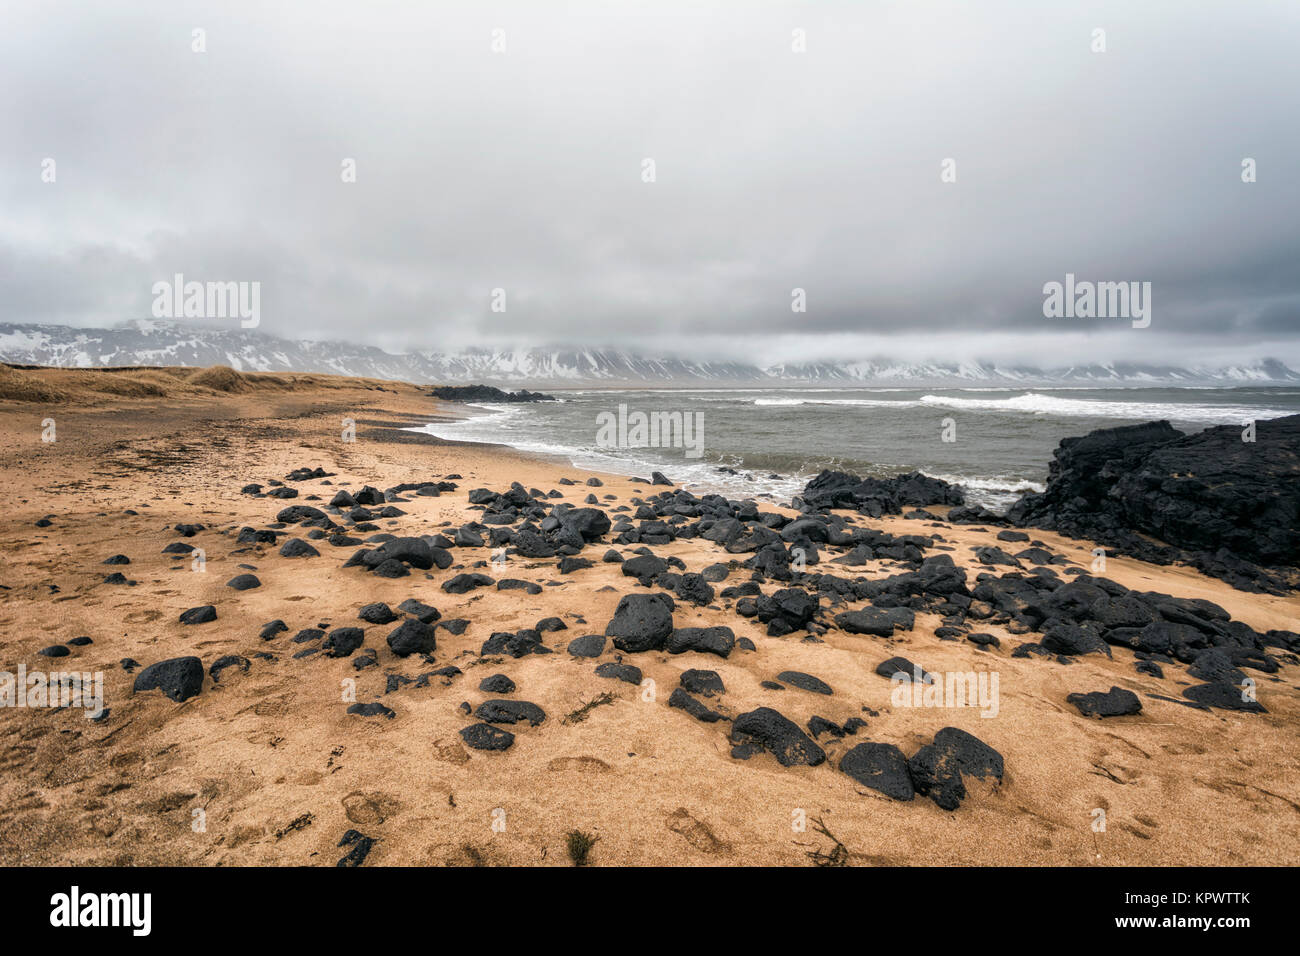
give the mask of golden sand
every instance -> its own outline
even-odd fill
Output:
[[[387,581],[341,565],[354,550],[316,542],[322,557],[290,560],[268,545],[237,555],[232,528],[265,526],[283,506],[337,490],[461,475],[457,492],[400,503],[407,516],[376,523],[400,536],[433,533],[478,517],[465,500],[470,488],[541,487],[578,504],[591,492],[623,505],[652,489],[609,474],[594,490],[576,468],[498,447],[447,443],[396,430],[447,413],[412,385],[322,376],[238,375],[181,369],[102,371],[0,369],[0,465],[9,494],[0,535],[0,669],[103,671],[109,718],[96,724],[76,710],[0,710],[0,864],[335,864],[341,835],[353,828],[379,840],[365,865],[567,864],[566,833],[576,829],[596,835],[591,864],[807,865],[842,843],[849,864],[1294,864],[1300,856],[1300,716],[1293,664],[1271,676],[1253,672],[1267,715],[1200,711],[1147,696],[1177,697],[1192,680],[1181,665],[1166,665],[1163,680],[1136,673],[1128,650],[1071,662],[1010,656],[1022,637],[991,627],[1001,649],[936,639],[934,614],[891,641],[830,631],[822,643],[766,636],[763,626],[727,610],[677,605],[676,626],[727,624],[758,647],[729,657],[650,652],[627,657],[655,682],[656,693],[593,675],[595,663],[564,653],[569,638],[603,631],[621,595],[639,587],[589,546],[595,568],[559,576],[552,560],[510,559],[508,571],[468,567],[488,550],[454,551],[464,566]],[[977,785],[954,813],[922,797],[902,804],[861,787],[836,768],[843,753],[861,741],[894,743],[910,756],[945,725],[970,731],[1005,757],[1002,785]],[[437,666],[457,664],[464,675],[383,695],[387,672],[416,676],[430,666],[391,655],[383,639],[395,625],[366,626],[365,646],[378,649],[379,666],[357,672],[349,659],[292,658],[299,628],[355,626],[361,605],[417,598],[471,624],[460,637],[438,629]],[[829,758],[821,767],[783,768],[769,755],[732,759],[725,721],[709,726],[666,704],[684,669],[716,669],[728,690],[707,704],[732,716],[765,704],[805,726],[810,717],[867,719],[857,736],[819,740]],[[1127,586],[1211,599],[1256,629],[1298,627],[1300,599],[1247,594],[1197,572],[1111,557],[1106,575]],[[873,669],[898,654],[934,671],[999,671],[1000,712],[891,706],[892,685]],[[538,728],[515,725],[516,744],[504,754],[467,750],[457,732],[472,722],[458,707],[486,700],[478,681],[503,672],[549,716]],[[182,705],[154,693],[134,695],[122,657],[147,664],[192,653],[208,665],[231,653],[251,659],[247,675],[232,668]],[[569,630],[544,636],[557,653],[483,664],[477,650],[491,632],[529,627],[548,615],[564,618]],[[971,545],[995,544],[994,532],[905,520],[855,520],[896,533],[937,533],[972,570]],[[1141,715],[1101,720],[1083,718],[1065,696],[1115,685],[1139,694]],[[438,585],[462,569],[557,584],[536,595],[490,589],[449,596]],[[241,487],[320,465],[335,477],[292,484],[302,496],[289,502],[240,494]],[[694,569],[734,558],[708,542],[689,539],[653,549]],[[181,522],[207,526],[188,542],[206,550],[205,571],[161,553]],[[832,697],[759,687],[786,668],[818,675],[835,689]],[[396,719],[348,716],[341,687],[355,677],[358,701],[382,700]],[[1030,535],[1088,567],[1091,544],[1031,530]],[[224,587],[242,563],[255,565],[263,587],[240,593]],[[187,628],[177,622],[182,610],[211,602],[220,620]],[[95,642],[53,661],[35,652],[82,634]],[[606,691],[616,696],[578,720],[565,717]],[[278,617],[290,631],[264,643],[257,632]],[[835,573],[887,576],[889,561]],[[342,419],[356,420],[356,443],[341,441]],[[102,583],[115,570],[138,582],[134,587]],[[109,568],[100,562],[121,551],[133,563]],[[1093,830],[1098,807],[1106,812],[1105,832]],[[718,589],[750,578],[739,568]],[[58,441],[41,441],[51,417]]]

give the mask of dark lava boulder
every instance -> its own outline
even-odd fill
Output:
[[[289,524],[295,524],[306,521],[312,521],[323,522],[328,520],[327,515],[319,509],[305,505],[294,505],[281,510],[276,517],[277,522]]]
[[[800,497],[806,504],[818,510],[838,508],[851,509],[876,517],[886,514],[901,514],[904,506],[945,505],[963,505],[965,500],[962,488],[917,472],[886,478],[862,477],[846,472],[824,470],[806,485]]]
[[[364,638],[364,630],[356,627],[342,627],[330,631],[323,643],[322,647],[330,657],[338,658],[347,657],[357,650],[362,645]]]
[[[587,542],[598,540],[611,529],[611,523],[607,515],[598,508],[577,508],[564,513],[560,520],[562,525],[575,531]]]
[[[290,538],[281,547],[279,553],[283,556],[289,558],[310,557],[319,556],[319,552],[316,548],[299,538]]]
[[[376,564],[386,560],[394,560],[421,570],[430,570],[434,564],[434,553],[429,543],[422,538],[414,537],[400,537],[384,542],[377,550],[381,556]]]
[[[387,624],[395,620],[399,617],[386,603],[376,602],[365,606],[361,608],[358,615],[360,619],[372,624]]]
[[[1051,623],[1045,628],[1042,643],[1043,647],[1057,654],[1070,655],[1080,655],[1092,653],[1105,653],[1108,657],[1112,655],[1107,644],[1095,630],[1085,626],[1056,621]]]
[[[712,710],[683,689],[679,687],[673,691],[668,702],[669,707],[682,710],[696,719],[706,723],[714,723],[726,718],[722,714]]]
[[[896,629],[909,629],[914,621],[914,615],[907,608],[883,608],[869,607],[860,610],[844,612],[835,616],[835,624],[846,633],[886,637],[891,637]]]
[[[159,689],[170,699],[176,702],[182,702],[199,694],[201,690],[204,674],[203,666],[199,658],[190,656],[166,660],[148,666],[136,676],[133,686],[133,692],[138,692]]]
[[[761,707],[736,717],[733,723],[730,738],[733,745],[732,756],[745,760],[756,752],[769,751],[782,766],[817,766],[826,760],[825,752],[801,730],[797,724],[771,708]]]
[[[641,583],[646,585],[653,583],[654,579],[668,570],[668,564],[664,559],[651,554],[638,555],[623,562],[622,567],[622,572],[625,576],[636,577]]]
[[[486,723],[478,723],[465,728],[459,732],[466,745],[476,750],[491,751],[503,751],[509,748],[514,742],[515,736],[508,731],[503,730]]]
[[[638,652],[662,649],[673,629],[672,614],[673,608],[662,594],[630,594],[621,598],[614,615],[605,629],[605,634],[613,639],[615,646],[627,652]]]
[[[181,614],[179,619],[181,624],[191,625],[210,622],[217,619],[217,613],[214,605],[205,605],[186,610]]]
[[[441,589],[445,592],[451,594],[463,594],[476,588],[494,585],[493,579],[485,574],[477,573],[461,573],[443,582]]]
[[[599,677],[618,680],[635,685],[640,685],[642,678],[642,671],[633,665],[611,662],[606,662],[596,667],[595,674]]]
[[[760,621],[769,625],[768,632],[770,636],[782,636],[798,630],[806,629],[819,609],[818,597],[800,588],[787,588],[776,591],[772,596],[760,595],[756,600],[757,616]]]
[[[1225,683],[1205,683],[1187,688],[1182,692],[1184,697],[1195,702],[1212,708],[1257,713],[1267,713],[1266,709],[1239,687]]]
[[[479,690],[486,693],[501,694],[513,693],[517,688],[515,682],[504,674],[495,674],[483,679],[479,685]]]
[[[526,628],[515,632],[493,632],[481,646],[480,655],[485,656],[504,654],[516,659],[532,654],[549,654],[553,651],[542,643],[540,632],[530,628]]]
[[[890,744],[868,742],[856,745],[841,758],[838,768],[860,784],[899,801],[911,801],[915,793],[908,767],[908,761],[898,747]]]
[[[669,653],[677,654],[693,651],[714,654],[723,658],[727,658],[734,648],[736,643],[735,635],[731,628],[726,626],[675,628],[666,639],[665,648]]]
[[[388,647],[399,657],[405,657],[415,653],[429,654],[436,650],[436,631],[434,627],[414,618],[408,618],[387,636]]]
[[[708,697],[726,692],[722,679],[714,670],[690,669],[681,674],[679,679],[682,689],[694,695]]]
[[[1113,686],[1108,692],[1074,693],[1068,695],[1066,700],[1075,706],[1083,716],[1103,718],[1107,717],[1133,715],[1141,712],[1141,704],[1139,698],[1132,691]]]
[[[346,712],[350,715],[369,716],[382,716],[388,719],[393,719],[396,713],[390,708],[378,702],[371,702],[369,703],[354,703],[348,707]]]
[[[970,734],[957,728],[945,727],[936,734],[933,743],[923,746],[908,762],[909,771],[916,791],[929,796],[942,809],[955,810],[967,794],[963,776],[1002,781],[1004,771],[1003,758],[998,752]]]
[[[225,655],[212,664],[208,671],[210,677],[215,685],[219,683],[223,672],[233,667],[243,674],[247,674],[251,666],[249,659],[240,655]]]
[[[876,674],[893,680],[897,678],[899,681],[914,682],[919,678],[922,683],[931,684],[937,680],[935,676],[907,659],[900,656],[888,659],[877,666],[875,670]]]
[[[544,711],[537,705],[528,701],[514,700],[494,699],[483,702],[475,711],[475,716],[486,723],[495,724],[499,723],[512,724],[527,720],[531,727],[541,724],[546,718]]]
[[[413,617],[427,624],[432,624],[440,619],[441,615],[437,609],[413,598],[409,598],[399,604],[397,610]]]
[[[679,599],[701,606],[710,604],[714,598],[714,588],[698,573],[691,572],[683,575],[679,578],[674,588],[674,592]]]
[[[567,650],[570,655],[576,657],[591,658],[598,657],[604,650],[606,639],[603,635],[591,634],[572,639],[567,646]]]
[[[822,680],[806,673],[794,671],[784,671],[777,675],[777,680],[790,685],[810,692],[829,696],[833,694],[832,688]]]

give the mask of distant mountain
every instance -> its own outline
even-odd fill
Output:
[[[1105,386],[1178,385],[1195,386],[1292,385],[1300,383],[1300,374],[1275,360],[1212,369],[1129,363],[1113,363],[1047,368],[985,364],[901,363],[882,360],[780,364],[764,368],[746,363],[697,361],[676,357],[650,357],[612,349],[537,348],[516,350],[473,349],[453,354],[425,350],[396,355],[377,348],[338,342],[316,342],[281,339],[257,331],[200,329],[171,322],[137,322],[111,329],[83,329],[52,325],[0,324],[0,361],[18,364],[85,367],[140,365],[229,366],[242,371],[290,371],[341,374],[430,383],[479,383],[502,386],[547,385],[551,387],[615,385],[692,386],[989,386],[1076,385]]]

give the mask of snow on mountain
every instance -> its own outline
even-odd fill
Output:
[[[892,386],[896,387],[1073,385],[1077,386],[1194,385],[1198,386],[1281,385],[1300,383],[1300,374],[1275,359],[1221,368],[1186,368],[1119,362],[1044,369],[1021,366],[1002,367],[975,361],[956,363],[898,363],[886,359],[778,364],[764,368],[740,362],[699,361],[678,357],[650,357],[613,349],[542,348],[522,349],[472,349],[453,354],[429,351],[394,354],[372,347],[344,343],[288,340],[245,329],[201,329],[170,322],[144,321],[109,329],[81,329],[63,326],[0,324],[0,361],[16,364],[86,367],[139,365],[230,366],[238,370],[318,372],[432,383],[472,382],[502,386],[547,385],[552,387],[637,384],[659,386]]]

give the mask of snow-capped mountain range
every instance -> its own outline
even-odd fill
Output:
[[[1300,383],[1300,374],[1275,359],[1219,368],[1188,368],[1127,362],[1047,368],[985,364],[903,363],[880,360],[779,364],[766,367],[737,362],[709,362],[677,357],[649,357],[614,349],[538,348],[510,350],[474,349],[456,353],[419,350],[397,355],[372,347],[331,341],[319,342],[281,339],[254,330],[198,328],[170,322],[141,321],[110,329],[0,323],[0,362],[67,367],[227,365],[241,371],[298,371],[362,376],[425,383],[481,383],[501,386],[548,385],[552,387],[614,385],[691,386],[918,386],[945,385],[1202,386],[1292,385]]]

